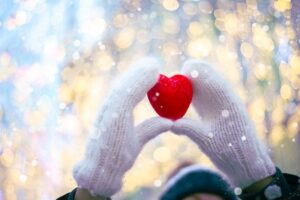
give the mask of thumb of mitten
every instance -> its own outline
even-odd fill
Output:
[[[146,143],[160,134],[169,130],[170,130],[173,124],[174,123],[170,120],[163,118],[159,117],[156,117],[146,120],[140,124],[135,128],[135,132],[138,136],[139,140],[141,144],[142,145],[146,144]]]

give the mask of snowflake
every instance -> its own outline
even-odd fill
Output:
[[[156,180],[155,180],[153,185],[156,187],[160,187],[162,185],[162,181],[158,179]]]
[[[264,192],[265,197],[269,200],[272,200],[278,198],[282,196],[281,188],[279,186],[275,185],[270,185],[272,186],[267,187]]]
[[[229,116],[229,111],[225,109],[224,111],[223,109],[221,113],[224,118],[230,117]]]
[[[213,138],[213,136],[214,136],[212,132],[209,132],[208,135],[209,138]]]
[[[242,193],[242,189],[238,187],[236,187],[235,189],[234,187],[234,192],[236,195],[240,195]]]
[[[191,72],[191,76],[194,78],[197,78],[199,75],[198,71],[194,70]]]

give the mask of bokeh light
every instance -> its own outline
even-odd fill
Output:
[[[139,0],[129,1],[125,0],[105,1],[88,0],[84,1],[74,0],[55,1],[33,0],[8,1],[0,2],[0,199],[41,199],[45,200],[52,199],[72,190],[76,185],[72,177],[72,167],[82,156],[97,110],[105,98],[115,78],[128,70],[130,64],[140,58],[150,55],[158,57],[164,64],[163,74],[170,75],[179,72],[183,62],[190,58],[195,58],[207,60],[215,65],[217,70],[232,84],[235,91],[243,100],[256,127],[259,138],[266,143],[273,161],[285,172],[300,174],[300,138],[299,134],[300,112],[300,39],[300,3],[296,0],[185,0],[155,0],[147,1]],[[147,144],[133,167],[126,175],[122,191],[117,194],[117,199],[156,199],[170,171],[182,161],[190,160],[213,168],[214,166],[192,141],[185,137],[166,133]],[[134,112],[136,125],[155,114],[146,98],[136,108]],[[186,115],[194,118],[197,116],[192,106]]]

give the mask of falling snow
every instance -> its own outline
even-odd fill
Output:
[[[236,195],[240,195],[242,193],[242,189],[238,187],[236,187],[235,189],[234,187],[234,192]]]
[[[275,185],[270,185],[272,186],[267,187],[264,192],[265,197],[269,200],[272,200],[278,198],[282,196],[281,188],[279,186]]]
[[[87,135],[85,130],[89,130],[99,105],[106,96],[115,76],[125,73],[135,60],[150,54],[157,55],[167,64],[165,72],[175,71],[182,67],[179,62],[183,63],[189,58],[211,59],[216,65],[216,70],[221,71],[225,78],[234,83],[247,104],[247,108],[259,130],[269,129],[260,133],[270,137],[270,148],[280,150],[274,157],[298,173],[300,168],[292,163],[299,162],[299,158],[293,154],[282,157],[282,153],[299,151],[298,122],[299,96],[295,87],[298,83],[297,71],[300,58],[298,54],[299,46],[300,28],[292,26],[295,20],[299,23],[299,1],[288,1],[284,4],[268,1],[249,1],[261,20],[248,20],[254,17],[252,12],[245,12],[249,7],[248,1],[239,2],[241,14],[232,8],[236,8],[236,1],[207,0],[203,1],[158,1],[154,4],[149,1],[80,1],[76,0],[62,1],[15,0],[1,2],[6,14],[0,16],[1,49],[0,54],[0,165],[3,178],[1,185],[0,199],[22,199],[24,195],[35,195],[31,199],[49,199],[65,188],[71,189],[74,185],[70,177],[72,169],[71,163],[75,163],[77,156],[71,156],[75,148],[81,154],[84,149],[84,139]],[[161,178],[164,174],[144,172],[140,175],[145,182],[138,181],[131,175],[123,191],[130,191],[129,185],[133,188],[163,185]],[[163,163],[149,159],[149,155],[141,155],[142,160],[151,160],[143,166],[150,165],[155,172],[161,169],[172,170]],[[42,196],[38,193],[31,194],[37,182],[54,188]],[[220,110],[219,116],[227,119],[228,127],[234,128],[237,124],[228,110]],[[239,31],[239,26],[232,26],[236,20],[223,20],[223,17],[236,19],[243,24],[243,32]],[[200,72],[193,69],[189,75],[193,78],[199,78]],[[199,153],[198,149],[189,149],[187,153],[192,157]],[[94,136],[98,138],[100,133],[109,132],[102,126]],[[168,140],[163,140],[160,145],[165,146],[174,144]],[[108,118],[118,118],[118,113],[109,113]],[[58,162],[58,157],[69,158],[68,162]],[[133,87],[123,91],[132,94],[136,89]],[[243,142],[252,138],[244,136],[238,139]],[[228,148],[236,144],[227,140]],[[28,164],[32,167],[29,175],[26,169]],[[267,96],[261,93],[262,89],[269,92]],[[8,184],[17,181],[27,184]],[[209,75],[210,70],[204,70],[205,76]],[[182,142],[178,147],[190,145]],[[209,132],[208,137],[217,137]],[[239,41],[241,32],[244,39]],[[175,165],[179,155],[173,160]],[[47,169],[50,162],[51,172]],[[138,113],[147,113],[138,109]],[[46,173],[35,173],[41,170]],[[236,77],[241,77],[240,83]],[[154,94],[157,99],[160,94]],[[264,113],[270,113],[270,118]],[[56,156],[50,156],[54,151]],[[20,191],[14,193],[12,198],[12,191]],[[152,150],[158,148],[153,145]],[[161,24],[161,15],[164,19]],[[204,77],[203,84],[207,83]],[[203,160],[204,165],[208,160]]]
[[[242,136],[241,139],[243,141],[247,140],[246,139],[246,136]]]
[[[191,77],[193,78],[197,78],[199,76],[199,72],[195,70],[194,69],[191,73]]]
[[[160,180],[155,180],[153,185],[156,187],[161,187],[162,183],[162,181]]]
[[[222,113],[222,117],[226,118],[229,117],[229,111],[225,109],[226,110],[222,110],[221,115]]]

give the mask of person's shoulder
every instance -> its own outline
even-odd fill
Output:
[[[56,199],[57,200],[75,200],[75,195],[77,187],[76,189],[75,187],[75,189],[71,191],[71,192],[64,195]]]
[[[273,181],[261,190],[257,192],[253,193],[246,193],[239,196],[242,200],[262,199],[280,199],[295,200],[299,200],[300,198],[300,178],[299,176],[286,173],[282,173],[280,169],[276,167],[276,172],[274,176]]]
[[[295,199],[300,199],[300,177],[296,175],[285,173],[283,173],[283,177],[284,177],[288,185],[290,190],[291,190],[291,197],[294,196],[295,196]]]
[[[300,177],[296,175],[286,173],[282,173],[284,177],[288,184],[292,187],[297,187],[295,188],[299,187],[300,183]]]

